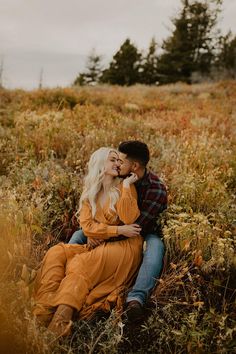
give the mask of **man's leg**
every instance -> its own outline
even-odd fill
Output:
[[[160,276],[163,266],[164,248],[164,244],[161,238],[154,234],[149,234],[145,237],[146,245],[146,250],[144,251],[143,258],[136,281],[132,289],[129,293],[126,302],[131,304],[131,301],[139,302],[143,306],[147,300],[148,296],[155,285],[156,279]]]
[[[79,231],[74,232],[69,242],[67,243],[72,244],[82,244],[82,245],[87,243],[87,238],[84,234],[82,229],[77,230]]]

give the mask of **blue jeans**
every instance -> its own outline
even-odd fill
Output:
[[[83,229],[78,229],[80,230],[75,231],[72,236],[69,242],[67,243],[72,244],[86,244],[87,242],[87,238],[84,234],[82,230]]]
[[[146,248],[143,253],[143,259],[134,285],[127,297],[126,302],[129,302],[135,300],[139,302],[143,305],[146,302],[151,291],[155,287],[156,279],[160,276],[163,266],[164,248],[164,244],[161,238],[155,234],[149,234],[145,236]]]
[[[129,301],[135,300],[139,302],[143,305],[147,300],[151,290],[152,290],[155,285],[156,279],[160,276],[162,269],[163,265],[164,249],[164,244],[161,238],[155,234],[149,234],[145,237],[146,245],[146,249],[144,250],[142,263],[139,270],[135,283],[132,289],[128,294],[126,302],[131,302]],[[82,230],[77,230],[72,236],[68,244],[75,244],[73,243],[82,244],[87,243],[87,237],[84,235]]]

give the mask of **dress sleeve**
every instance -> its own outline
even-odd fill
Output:
[[[128,188],[123,187],[122,183],[121,190],[121,196],[118,202],[117,203],[117,212],[120,220],[125,224],[130,224],[134,223],[139,216],[140,212],[138,208],[137,199],[137,194],[135,186],[133,184]]]
[[[118,234],[118,228],[119,227],[115,226],[108,225],[104,223],[97,222],[93,219],[92,214],[91,207],[88,201],[84,201],[81,209],[80,214],[79,221],[84,233],[87,237],[103,239],[108,239],[111,237],[117,236]]]

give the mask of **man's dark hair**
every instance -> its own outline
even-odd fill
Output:
[[[145,167],[149,161],[149,150],[146,144],[142,142],[134,140],[129,140],[131,141],[125,141],[121,143],[120,143],[118,148],[119,152],[126,154],[128,159],[133,160],[138,162],[143,166]]]

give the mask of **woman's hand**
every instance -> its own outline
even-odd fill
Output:
[[[138,180],[138,176],[134,173],[131,173],[129,177],[126,177],[123,181],[123,185],[126,189],[127,188],[132,184],[134,183]]]
[[[103,239],[96,239],[88,237],[87,242],[88,247],[91,249],[95,248],[105,242]]]
[[[133,224],[129,225],[126,225],[118,226],[118,233],[119,235],[123,235],[127,237],[134,237],[140,235],[141,229],[141,227],[137,224]]]

